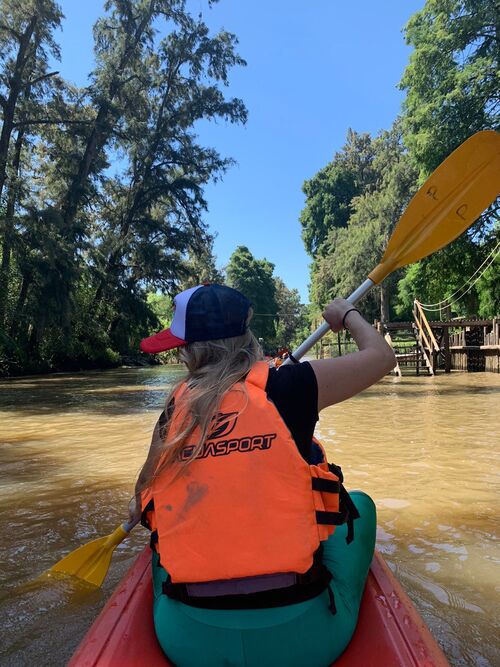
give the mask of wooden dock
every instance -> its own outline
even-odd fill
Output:
[[[397,364],[392,372],[398,375],[416,374],[433,375],[439,372],[449,372],[453,370],[462,370],[472,372],[486,371],[500,373],[500,316],[491,320],[466,318],[443,321],[428,320],[420,303],[416,300],[414,304],[413,321],[391,322],[382,323],[376,320],[374,325],[393,348],[396,356]],[[355,351],[357,347],[345,331],[337,333],[334,339],[330,333],[321,339],[315,348],[316,358],[339,356]],[[321,321],[312,322],[315,330]]]
[[[413,310],[414,320],[409,322],[398,322],[376,323],[380,331],[388,335],[395,352],[400,375],[402,367],[418,374],[422,372],[433,375],[439,371],[464,370],[471,372],[500,372],[500,317],[492,320],[480,319],[458,319],[446,321],[429,321],[420,303],[416,299]]]

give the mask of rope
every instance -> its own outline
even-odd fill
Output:
[[[467,280],[464,284],[444,300],[431,304],[420,304],[424,310],[435,312],[458,301],[470,291],[470,290],[494,262],[498,253],[500,252],[500,241],[492,251],[475,271]],[[468,289],[454,301],[450,301],[453,297],[461,292],[477,274],[488,261],[488,264],[476,279],[473,281]]]
[[[451,297],[458,293],[462,289],[467,285],[469,281],[466,282],[460,289],[455,292],[447,299],[439,303],[443,304],[443,306],[436,308],[429,307],[428,305],[420,304],[423,309],[430,312],[437,312],[441,311],[443,307],[447,307],[452,305],[456,303],[462,299],[473,287],[479,280],[482,276],[490,267],[494,262],[499,251],[494,255],[489,263],[477,277],[470,285],[468,289],[464,292],[456,299],[450,301]],[[473,276],[468,279],[470,280]]]
[[[273,317],[298,316],[298,313],[275,313],[277,314],[271,313],[253,313],[253,316],[260,316]]]

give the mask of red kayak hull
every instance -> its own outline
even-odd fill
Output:
[[[361,606],[358,624],[353,639],[344,653],[335,663],[336,667],[449,667],[449,663],[411,602],[380,555],[376,553],[371,566]],[[155,635],[152,616],[152,587],[150,569],[150,551],[147,547],[138,557],[83,640],[69,663],[68,667],[165,667],[172,665],[162,652]]]

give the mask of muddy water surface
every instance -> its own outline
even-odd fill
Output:
[[[456,374],[450,376],[387,378],[358,397],[323,411],[317,433],[327,446],[330,459],[342,465],[349,488],[363,488],[375,498],[379,515],[378,546],[440,643],[452,665],[486,667],[500,665],[498,536],[499,494],[500,376],[492,374]],[[118,548],[103,590],[90,590],[67,581],[50,581],[36,578],[69,550],[109,532],[124,518],[136,474],[147,452],[150,434],[167,390],[183,370],[175,366],[17,379],[0,382],[0,592],[0,665],[63,666],[148,536],[142,528]]]

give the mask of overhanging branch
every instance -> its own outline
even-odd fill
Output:
[[[82,120],[60,119],[27,119],[29,120],[18,121],[13,123],[13,127],[20,127],[28,125],[42,125],[53,124],[55,125],[60,124],[73,125],[77,124],[84,125],[88,125],[94,122],[90,120]]]

